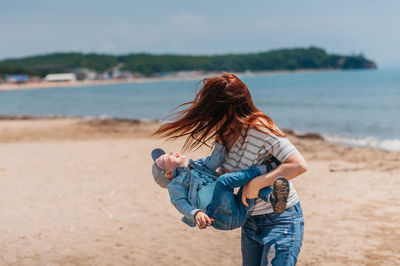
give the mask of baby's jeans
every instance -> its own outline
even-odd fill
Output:
[[[247,207],[243,205],[241,199],[242,190],[241,188],[236,196],[234,193],[234,188],[243,186],[253,179],[261,174],[260,170],[255,166],[248,169],[237,172],[229,173],[220,176],[216,184],[211,203],[208,206],[206,212],[209,217],[214,219],[213,227],[220,230],[230,230],[238,228],[242,226],[250,215],[254,207],[255,199],[247,200],[249,206]],[[268,202],[269,195],[273,189],[271,187],[267,187],[260,190],[259,197]]]

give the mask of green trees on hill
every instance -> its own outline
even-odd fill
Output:
[[[18,59],[12,59],[0,61],[0,73],[5,74],[23,74],[43,76],[49,73],[64,72],[68,72],[78,68],[86,68],[101,72],[108,71],[119,64],[123,64],[122,70],[139,73],[149,76],[159,73],[182,71],[198,70],[207,72],[216,71],[235,71],[233,72],[251,71],[314,69],[347,69],[376,68],[376,64],[361,55],[355,56],[347,56],[328,54],[322,49],[315,47],[308,48],[282,49],[258,53],[214,55],[206,56],[174,55],[170,54],[160,55],[155,55],[143,53],[117,56],[100,54],[64,53],[56,53],[45,55],[35,56]]]

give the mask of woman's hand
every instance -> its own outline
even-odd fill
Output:
[[[195,218],[196,223],[199,228],[199,229],[203,229],[207,228],[207,225],[212,223],[211,219],[208,216],[208,215],[201,211],[198,211],[195,215],[194,220]]]
[[[248,207],[248,203],[247,203],[246,199],[254,199],[258,197],[259,191],[260,189],[256,187],[255,182],[252,182],[253,180],[247,184],[244,186],[243,186],[241,199],[244,206]]]

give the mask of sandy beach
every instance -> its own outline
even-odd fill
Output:
[[[240,230],[225,232],[212,229],[202,230],[188,227],[179,220],[181,216],[170,203],[167,191],[160,188],[152,181],[150,152],[155,147],[179,151],[184,141],[167,142],[150,137],[151,132],[157,128],[159,124],[120,120],[46,119],[0,119],[0,250],[0,265],[241,265]],[[293,180],[301,201],[305,217],[305,235],[298,265],[400,265],[400,259],[400,153],[332,144],[317,138],[303,138],[290,134],[289,138],[304,155],[309,165],[309,172]],[[211,151],[205,148],[189,153],[189,158],[198,158],[207,155]]]

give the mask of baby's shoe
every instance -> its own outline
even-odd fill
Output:
[[[275,179],[273,186],[273,190],[271,194],[270,195],[270,201],[272,205],[273,209],[275,213],[280,214],[284,212],[286,208],[287,201],[289,194],[290,188],[289,183],[287,179],[283,177],[279,177]]]

